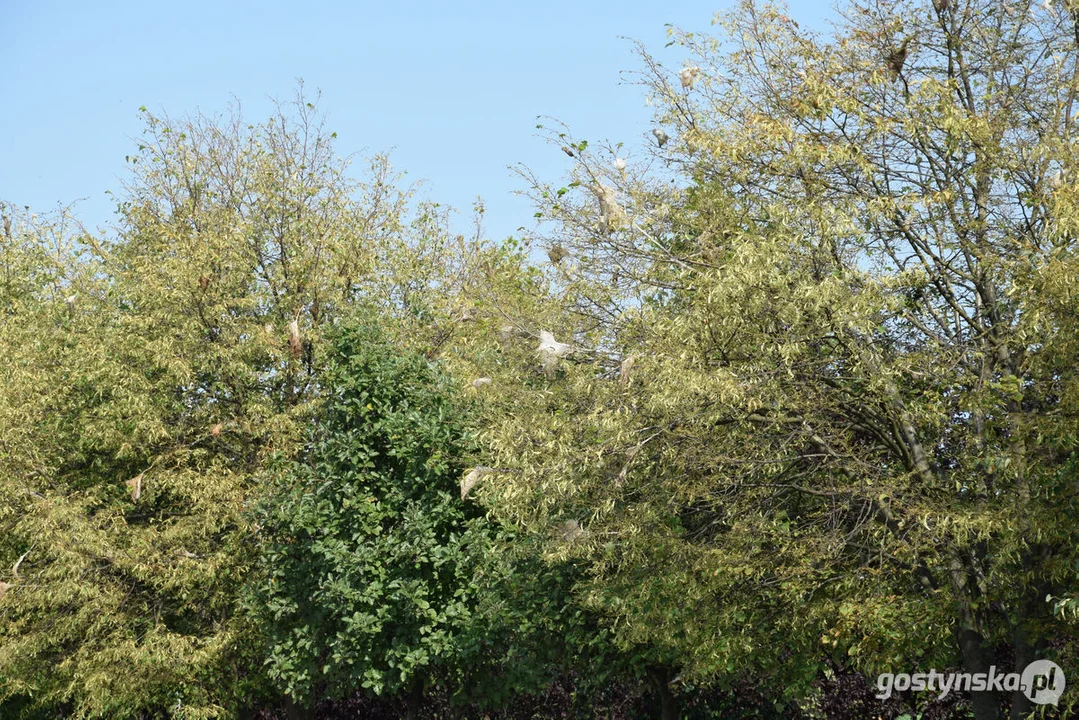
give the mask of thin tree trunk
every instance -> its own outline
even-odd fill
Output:
[[[1015,660],[1013,671],[1021,674],[1029,663],[1042,657],[1045,647],[1045,640],[1034,631],[1038,617],[1045,613],[1045,596],[1048,590],[1044,583],[1037,583],[1026,591],[1017,609],[1014,628],[1013,641]],[[1017,690],[1012,695],[1012,699],[1010,716],[1012,720],[1020,720],[1034,709],[1034,705],[1022,690]],[[1024,569],[1028,574],[1036,562],[1035,553],[1032,549],[1024,560]]]
[[[975,629],[972,614],[967,610],[963,615],[958,636],[958,642],[963,661],[963,671],[969,673],[988,673],[990,668],[989,653],[981,634]],[[999,720],[1000,701],[996,693],[990,691],[971,692],[974,720]]]
[[[677,698],[670,688],[668,671],[662,669],[655,668],[648,670],[648,676],[660,699],[660,717],[664,720],[679,720],[679,707]]]
[[[284,705],[285,705],[286,716],[287,720],[311,720],[314,716],[313,709],[305,705],[296,703],[292,698],[286,696]]]
[[[412,680],[407,700],[406,720],[417,720],[424,701],[424,689],[422,680],[417,677]]]

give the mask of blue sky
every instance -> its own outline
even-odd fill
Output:
[[[563,174],[568,159],[536,137],[536,116],[549,115],[567,123],[578,137],[640,144],[652,116],[641,88],[625,82],[620,72],[639,68],[628,38],[641,40],[661,58],[677,66],[676,49],[664,50],[667,22],[691,30],[708,30],[713,15],[734,1],[573,3],[560,0],[438,3],[280,2],[180,2],[0,0],[0,46],[3,50],[0,78],[0,199],[45,211],[81,198],[75,212],[92,228],[110,224],[115,203],[104,191],[118,191],[141,124],[138,107],[180,115],[198,110],[210,114],[225,111],[234,96],[251,122],[268,116],[271,96],[290,99],[301,77],[309,90],[320,89],[329,129],[337,132],[340,154],[389,151],[396,167],[425,182],[427,197],[463,210],[461,228],[477,195],[485,199],[488,235],[498,239],[532,223],[529,202],[512,194],[522,186],[507,167],[522,162],[553,181]],[[803,24],[818,25],[831,13],[828,1],[793,0],[789,13]]]

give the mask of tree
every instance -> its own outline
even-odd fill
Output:
[[[361,687],[377,694],[405,691],[418,694],[452,660],[474,599],[472,567],[492,542],[489,530],[476,506],[463,503],[457,492],[467,440],[461,411],[453,406],[448,379],[419,354],[398,352],[377,329],[361,326],[338,329],[319,384],[326,399],[304,451],[298,459],[281,467],[256,515],[265,577],[255,586],[253,608],[269,636],[268,660],[271,674],[296,701],[347,696]]]
[[[255,512],[261,572],[253,577],[248,605],[252,618],[265,636],[271,677],[301,709],[316,700],[348,698],[356,692],[405,697],[414,716],[427,696],[442,688],[456,701],[480,706],[509,703],[517,693],[540,691],[558,677],[578,673],[580,692],[595,695],[613,678],[633,676],[632,662],[626,663],[590,614],[573,603],[571,589],[579,574],[571,564],[544,564],[524,536],[490,522],[483,507],[462,497],[461,482],[472,447],[469,406],[451,375],[419,353],[400,349],[365,313],[364,320],[347,321],[333,329],[318,384],[324,400],[300,456],[278,464]]]
[[[745,2],[722,20],[719,38],[674,31],[690,58],[677,78],[647,53],[642,78],[659,108],[661,172],[618,160],[619,146],[599,148],[556,131],[554,141],[573,150],[573,176],[561,190],[534,179],[533,191],[560,259],[550,267],[552,311],[520,323],[541,323],[575,350],[546,378],[531,366],[476,361],[504,396],[492,401],[486,440],[492,464],[508,468],[507,479],[478,491],[497,511],[537,528],[573,520],[582,529],[562,551],[589,562],[593,579],[585,599],[614,619],[622,641],[663,647],[689,677],[725,683],[745,675],[803,697],[823,662],[853,665],[870,673],[961,664],[969,672],[985,671],[1001,651],[1021,670],[1035,656],[1075,657],[1074,635],[1045,599],[1075,592],[1076,296],[1069,280],[1077,273],[1073,109],[1079,86],[1079,17],[1071,3],[1047,7],[968,1],[848,4],[835,36],[824,40],[802,29],[778,8]],[[976,692],[972,703],[978,720],[998,717],[1000,697]],[[1010,702],[1013,718],[1030,708],[1020,692]]]
[[[296,453],[315,406],[321,328],[358,301],[377,308],[400,336],[424,348],[437,346],[439,323],[458,302],[478,250],[476,243],[448,234],[445,210],[415,201],[383,156],[372,159],[364,181],[351,180],[314,106],[301,94],[264,124],[199,117],[176,120],[150,113],[118,212],[119,227],[112,237],[89,235],[68,216],[38,217],[4,208],[4,233],[0,247],[3,383],[0,391],[0,563],[5,569],[0,611],[0,701],[22,699],[36,712],[67,712],[76,717],[129,717],[168,709],[194,718],[228,715],[270,693],[248,624],[238,612],[238,594],[254,560],[247,509],[269,457]]]

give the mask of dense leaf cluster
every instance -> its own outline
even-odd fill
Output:
[[[462,503],[456,489],[467,444],[461,411],[451,403],[449,381],[418,354],[401,354],[373,329],[361,327],[339,330],[323,367],[320,388],[324,404],[308,444],[297,459],[279,468],[256,513],[263,571],[252,602],[269,632],[269,672],[293,698],[347,695],[359,686],[378,694],[397,691],[453,671],[477,599],[472,576],[492,544],[492,532],[476,505]]]

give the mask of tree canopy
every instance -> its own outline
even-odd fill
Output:
[[[670,29],[684,64],[670,69],[641,46],[638,79],[657,111],[647,149],[577,138],[566,124],[541,127],[571,167],[562,182],[519,170],[540,221],[536,231],[495,243],[483,237],[480,206],[473,236],[455,235],[447,208],[422,199],[377,155],[357,181],[303,92],[266,122],[148,114],[111,237],[87,234],[68,213],[38,217],[5,204],[0,274],[0,568],[0,711],[38,717],[221,717],[355,696],[413,699],[402,707],[505,713],[523,696],[569,687],[596,717],[629,717],[631,707],[663,715],[804,718],[885,716],[1022,717],[1034,709],[1026,693],[965,693],[952,706],[918,693],[885,702],[827,697],[846,678],[954,667],[971,674],[1049,658],[1070,673],[1076,662],[1079,356],[1079,166],[1072,136],[1079,83],[1079,4],[950,0],[847,3],[830,35],[806,31],[776,6],[745,0],[717,18],[715,35]],[[1069,692],[1055,711],[1064,718],[1075,708]]]
[[[550,278],[562,315],[536,319],[574,348],[550,383],[515,370],[494,383],[510,387],[485,436],[496,460],[515,471],[485,490],[492,508],[539,526],[572,518],[584,530],[569,550],[593,568],[588,604],[615,618],[624,641],[667,646],[691,675],[729,683],[746,674],[798,695],[829,661],[870,671],[954,664],[984,672],[1004,646],[1018,670],[1054,645],[1060,659],[1073,658],[1072,633],[1046,596],[1065,597],[1074,589],[1075,445],[1075,218],[1072,119],[1078,62],[1075,9],[979,2],[848,4],[835,36],[823,39],[800,28],[778,7],[746,2],[720,19],[718,37],[672,32],[691,59],[676,73],[646,54],[641,78],[658,108],[655,154],[665,172],[627,164],[616,147],[597,147],[556,128],[552,140],[571,149],[576,164],[562,189],[535,179],[532,192],[549,222]],[[975,694],[977,717],[997,717],[999,697]]]

